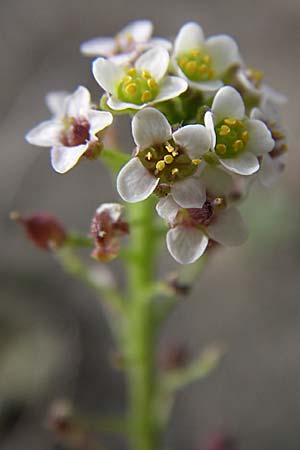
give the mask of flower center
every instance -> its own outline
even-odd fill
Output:
[[[201,162],[200,158],[191,160],[183,148],[175,144],[173,140],[168,141],[170,142],[161,143],[139,151],[138,156],[144,167],[148,169],[151,174],[160,179],[161,183],[171,184],[194,174],[197,169],[197,167]]]
[[[177,61],[179,66],[184,73],[190,80],[198,82],[203,82],[208,81],[213,79],[215,75],[214,70],[212,65],[212,61],[211,57],[200,49],[196,49],[183,53],[180,55]]]
[[[65,146],[72,147],[84,144],[89,140],[89,134],[90,124],[85,118],[81,118],[77,119],[73,117],[65,118],[65,129],[62,133],[61,138],[61,143]]]
[[[207,227],[211,223],[214,218],[214,207],[211,201],[207,200],[204,204],[202,208],[196,208],[180,209],[176,217],[176,225],[182,225],[186,227],[191,227],[196,228]]]
[[[139,105],[154,100],[158,93],[159,89],[157,84],[155,80],[147,70],[140,72],[134,68],[130,68],[126,75],[120,83],[118,87],[118,96],[122,101],[137,104]]]
[[[245,128],[244,122],[232,117],[227,117],[216,126],[216,146],[215,151],[218,156],[223,159],[230,158],[234,158],[241,154],[244,150],[249,138],[248,132]]]

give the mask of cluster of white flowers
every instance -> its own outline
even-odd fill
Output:
[[[236,43],[230,36],[218,35],[205,39],[201,26],[193,22],[186,23],[179,31],[174,43],[161,38],[152,38],[152,24],[148,21],[137,21],[128,25],[113,38],[95,38],[81,45],[82,54],[98,57],[92,62],[92,71],[96,81],[104,91],[100,104],[103,111],[91,105],[89,90],[81,86],[72,94],[61,92],[50,94],[46,99],[54,118],[42,123],[28,133],[26,137],[31,144],[51,147],[52,168],[61,173],[67,172],[83,158],[95,158],[102,154],[102,133],[121,112],[132,115],[132,133],[136,146],[132,157],[119,173],[117,179],[117,189],[123,201],[132,203],[142,201],[152,195],[158,196],[157,213],[167,224],[169,229],[166,240],[169,252],[180,264],[192,263],[204,253],[210,240],[228,246],[240,245],[247,237],[246,226],[234,203],[243,196],[250,181],[257,180],[266,185],[273,183],[282,171],[287,147],[285,131],[281,124],[280,108],[285,98],[262,83],[262,73],[246,67]]]

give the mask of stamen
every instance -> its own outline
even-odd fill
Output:
[[[193,159],[192,161],[192,165],[193,164],[197,166],[203,161],[200,159]]]
[[[127,75],[126,77],[125,75],[124,82],[125,85],[131,83],[133,79],[131,76]]]
[[[166,145],[165,146],[166,150],[171,153],[175,150],[173,146],[169,144],[168,144]]]
[[[249,138],[249,134],[248,131],[244,131],[241,136],[242,139],[246,144]]]
[[[175,157],[179,154],[178,153],[176,150],[172,152],[172,156]]]
[[[224,144],[217,144],[216,147],[217,151],[221,154],[225,154],[227,150],[227,146]]]
[[[156,87],[157,86],[156,82],[153,78],[149,78],[147,81],[147,84],[150,89],[152,89]]]
[[[137,69],[133,67],[131,68],[127,71],[127,74],[133,76],[131,75],[136,75],[137,70],[135,70]]]
[[[243,141],[238,139],[238,140],[235,141],[232,146],[233,146],[234,151],[238,152],[239,151],[243,149],[244,147],[244,143]]]
[[[224,121],[225,124],[231,126],[233,126],[237,124],[237,119],[233,118],[226,118]]]
[[[200,75],[201,74],[206,74],[208,71],[209,70],[206,64],[201,64],[199,68]]]
[[[171,173],[173,176],[177,174],[178,174],[179,170],[178,168],[173,168],[171,172]]]
[[[169,154],[168,154],[164,156],[164,160],[166,164],[171,164],[174,160],[173,156]]]
[[[162,160],[158,161],[156,164],[156,168],[158,171],[162,171],[165,167],[165,162]]]
[[[204,55],[203,57],[203,61],[206,65],[207,64],[211,63],[211,57],[208,55]]]
[[[146,158],[149,162],[151,160],[153,156],[151,152],[149,151],[146,156]]]
[[[145,90],[141,96],[141,100],[142,102],[146,102],[150,100],[151,100],[152,96],[151,92],[147,90],[146,91]]]
[[[190,61],[186,63],[184,67],[186,71],[190,74],[194,74],[196,72],[197,66],[196,62],[194,61]]]
[[[227,136],[231,131],[230,127],[226,125],[222,125],[220,129],[219,134],[221,136]]]
[[[135,83],[132,83],[128,84],[125,88],[125,92],[130,95],[134,95],[136,93],[137,89],[137,87]]]
[[[146,70],[142,71],[142,76],[144,79],[148,79],[151,78],[151,74]]]

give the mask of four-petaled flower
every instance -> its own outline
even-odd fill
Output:
[[[168,100],[178,96],[186,90],[188,86],[187,82],[180,77],[170,76],[166,76],[169,64],[169,55],[167,49],[160,47],[155,47],[145,52],[135,61],[134,65],[118,65],[111,61],[104,58],[97,58],[93,64],[93,74],[96,80],[99,84],[109,95],[107,101],[107,105],[113,110],[140,109],[148,105]]]
[[[149,107],[138,112],[134,117],[132,123],[132,132],[137,148],[136,154],[121,170],[117,179],[117,188],[120,195],[126,202],[137,202],[145,199],[153,193],[155,189],[159,188],[163,195],[167,192],[171,193],[176,202],[182,207],[200,207],[204,204],[206,197],[205,185],[201,180],[201,157],[208,151],[210,144],[210,134],[203,125],[198,124],[185,126],[172,133],[171,126],[163,114],[157,110]]]
[[[90,92],[84,86],[79,86],[73,94],[68,94],[63,92],[53,93],[46,97],[46,101],[53,115],[52,119],[41,123],[27,133],[26,139],[29,143],[40,146],[51,147],[51,163],[54,170],[60,173],[64,173],[68,171],[76,165],[82,156],[89,158],[93,158],[101,149],[101,142],[98,137],[98,133],[110,125],[113,121],[113,117],[111,113],[97,110],[91,108]]]
[[[237,44],[230,36],[224,35],[213,36],[205,40],[201,26],[193,22],[189,22],[181,28],[175,40],[172,61],[175,72],[182,77],[187,80],[190,86],[198,90],[213,92],[219,89],[223,84],[222,79],[226,72],[231,66],[241,64],[241,60]]]
[[[213,100],[211,111],[206,112],[205,117],[205,124],[211,135],[211,149],[214,155],[225,168],[235,173],[242,175],[250,175],[257,172],[260,166],[257,158],[270,152],[274,146],[274,141],[269,130],[262,121],[254,119],[250,119],[245,116],[245,107],[241,96],[235,89],[229,86],[225,86],[218,91]]]
[[[167,40],[162,38],[152,38],[153,26],[151,22],[147,20],[139,20],[130,23],[125,27],[114,37],[100,37],[94,38],[81,44],[80,49],[83,54],[87,56],[101,56],[108,57],[116,63],[123,63],[124,61],[133,59],[142,51],[159,45],[165,47],[168,51],[171,47],[171,43]]]

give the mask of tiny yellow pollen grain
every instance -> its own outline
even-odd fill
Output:
[[[128,75],[133,76],[131,75],[136,75],[136,71],[137,72],[136,68],[132,67],[133,68],[130,68],[127,72]]]
[[[225,125],[222,125],[219,131],[219,135],[222,136],[228,136],[226,135],[230,134],[231,130],[229,126]]]
[[[151,100],[152,96],[151,92],[148,90],[146,90],[146,92],[145,90],[141,96],[141,100],[142,102],[146,102],[150,100]]]
[[[165,162],[162,160],[158,161],[156,164],[156,168],[158,171],[162,171],[165,167]]]
[[[193,164],[197,166],[203,161],[200,159],[193,159],[192,161],[192,165]]]
[[[164,160],[166,164],[170,164],[172,163],[174,159],[172,155],[168,154],[164,156]]]
[[[150,89],[152,89],[156,87],[156,82],[153,78],[149,78],[147,81],[147,84]]]
[[[151,152],[149,151],[146,156],[146,158],[149,162],[151,160],[153,156]]]
[[[135,83],[132,83],[128,84],[125,88],[125,92],[130,95],[134,95],[136,93],[137,87]]]
[[[249,138],[249,133],[248,131],[244,131],[241,136],[243,141],[244,141],[245,144],[248,140]]]
[[[165,145],[166,150],[170,153],[171,153],[175,150],[173,146],[169,144]]]
[[[221,154],[225,154],[227,150],[227,149],[226,145],[222,144],[217,144],[216,147],[217,151]]]
[[[190,61],[185,64],[184,69],[189,73],[194,74],[196,71],[197,67],[197,63],[194,61]]]
[[[237,124],[237,119],[233,118],[226,118],[224,121],[225,124],[231,126],[233,126]]]
[[[241,140],[240,139],[236,140],[233,144],[233,147],[235,151],[238,151],[243,149],[244,147],[244,142]]]
[[[173,176],[177,174],[178,174],[179,170],[178,168],[173,168],[171,172]]]
[[[144,79],[148,79],[151,78],[151,74],[146,70],[142,71],[142,76]]]

